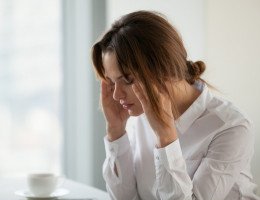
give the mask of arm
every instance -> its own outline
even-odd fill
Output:
[[[124,134],[122,137],[112,142],[108,142],[107,138],[104,139],[106,152],[106,157],[105,161],[103,165],[103,176],[106,182],[106,187],[111,199],[115,199],[138,200],[138,195],[136,187],[136,181],[134,173],[134,167],[132,151],[129,140],[127,134]]]
[[[101,83],[101,103],[103,110],[104,115],[106,122],[106,130],[107,134],[104,140],[105,144],[106,156],[103,166],[103,176],[106,182],[107,191],[110,195],[111,199],[121,199],[132,200],[137,199],[136,181],[134,175],[134,170],[133,157],[128,136],[125,132],[125,128],[129,115],[127,111],[123,109],[119,102],[115,101],[113,98],[113,85],[110,85],[103,81]]]
[[[170,101],[165,94],[159,92],[158,102],[161,106],[162,112],[165,113],[164,117],[168,126],[164,126],[162,123],[158,123],[158,121],[151,110],[151,106],[144,87],[140,84],[137,83],[132,86],[134,91],[141,103],[150,125],[157,137],[157,146],[159,149],[154,149],[156,174],[156,183],[155,188],[157,192],[156,194],[158,199],[170,199],[181,200],[185,199],[216,200],[224,199],[228,194],[236,181],[237,177],[248,161],[251,153],[252,143],[253,139],[249,123],[245,122],[241,124],[217,134],[211,142],[206,156],[202,161],[196,172],[192,181],[191,181],[186,169],[185,161],[183,157],[178,139],[178,135],[175,126]]]
[[[199,167],[194,175],[193,182],[193,191],[196,199],[210,199],[214,200],[221,199],[225,199],[239,176],[240,173],[244,167],[245,167],[251,156],[253,148],[253,135],[250,129],[249,123],[244,125],[240,125],[226,130],[216,136],[212,141],[209,147],[208,153],[201,163]]]
[[[177,140],[172,143],[164,148],[154,149],[155,164],[156,172],[156,177],[157,195],[158,199],[166,200],[167,199],[174,199],[178,200],[191,199],[192,193],[192,182],[187,172],[186,167],[185,161],[183,158],[179,142],[179,140]]]
[[[161,199],[181,199],[218,200],[225,199],[236,181],[239,174],[245,165],[249,158],[252,150],[253,143],[253,139],[252,135],[247,127],[241,125],[241,126],[234,127],[226,130],[213,139],[209,147],[208,152],[195,173],[192,182],[190,179],[186,171],[185,161],[183,159],[179,144],[177,141],[161,149],[156,149],[154,153],[159,158],[155,161],[156,169],[156,174],[158,182],[158,194]]]

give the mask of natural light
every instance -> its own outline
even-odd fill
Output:
[[[17,0],[1,0],[0,5],[0,107],[0,175],[10,175],[25,174],[34,171],[51,171],[57,173],[61,172],[61,154],[62,132],[61,115],[62,117],[61,102],[62,74],[60,49],[61,39],[61,2],[58,0],[47,0],[43,1],[35,0],[27,0],[23,1]]]

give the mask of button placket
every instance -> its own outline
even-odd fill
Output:
[[[159,167],[161,163],[161,159],[159,153],[156,151],[154,151],[154,162],[156,167]]]

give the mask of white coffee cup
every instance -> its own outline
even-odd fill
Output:
[[[61,186],[62,182],[61,181],[62,177],[51,173],[35,173],[33,174],[29,174],[27,178],[28,185],[30,192],[34,195],[38,197],[47,197],[56,190],[56,188]]]

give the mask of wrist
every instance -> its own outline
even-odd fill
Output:
[[[162,133],[158,134],[157,135],[157,147],[159,148],[163,148],[167,146],[173,142],[178,139],[178,137],[176,131],[177,130],[172,130],[170,131],[166,131]]]
[[[169,145],[176,140],[178,139],[176,138],[159,138],[157,141],[157,146],[156,144],[157,148],[163,148]]]
[[[123,128],[116,128],[110,127],[108,126],[106,130],[107,134],[107,137],[110,142],[114,141],[118,139],[124,135],[125,133],[125,129]]]

